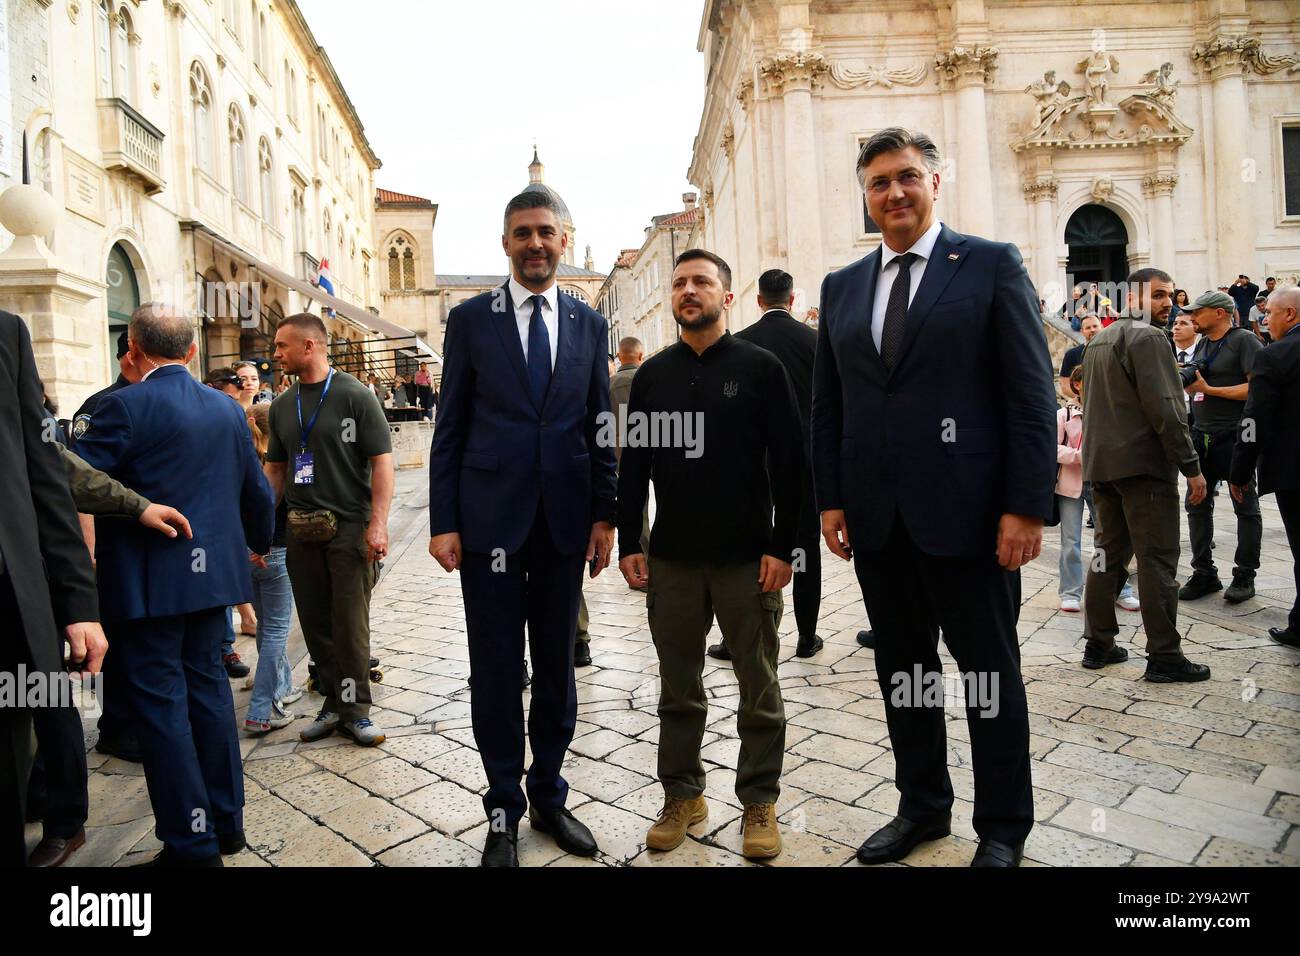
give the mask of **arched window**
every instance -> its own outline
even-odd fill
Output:
[[[292,233],[293,245],[292,251],[295,255],[306,251],[305,244],[305,207],[303,195],[301,189],[295,186],[292,192]]]
[[[132,45],[132,21],[126,8],[122,6],[117,15],[115,51],[118,86],[116,92],[118,96],[129,100],[133,99],[135,94],[134,67]]]
[[[263,136],[259,141],[258,151],[259,173],[259,180],[263,220],[274,226],[277,218],[275,214],[273,174],[272,154],[269,141]]]
[[[250,0],[250,50],[254,65],[260,68],[264,68],[264,62],[261,55],[262,43],[262,22],[259,17],[255,0]]]
[[[328,207],[323,214],[323,237],[322,258],[326,259],[330,258],[330,245],[332,237],[332,221]]]
[[[194,128],[195,158],[197,167],[210,175],[213,170],[211,120],[211,94],[206,74],[199,62],[195,61],[191,67],[189,76],[192,120]]]
[[[260,54],[259,66],[263,67],[264,72],[269,72],[269,37],[265,13],[259,13],[259,45]]]
[[[296,72],[286,59],[284,66],[285,91],[286,103],[286,113],[290,121],[296,126],[298,125],[298,102],[296,80]]]
[[[347,261],[345,257],[346,250],[343,226],[340,224],[337,231],[337,244],[338,260],[337,264],[334,268],[334,275],[338,278],[340,283],[346,283],[348,278],[347,273]]]
[[[228,112],[228,123],[230,147],[231,177],[231,186],[234,197],[244,203],[248,202],[245,147],[245,134],[242,116],[237,106],[232,103]]]
[[[416,288],[414,255],[412,249],[408,246],[403,253],[402,262],[402,274],[403,290],[412,291]]]
[[[226,0],[225,5],[225,19],[227,26],[235,36],[242,44],[242,38],[240,34],[240,25],[239,4],[238,0]]]
[[[324,111],[322,107],[318,107],[317,122],[317,127],[319,143],[319,150],[320,158],[328,164],[328,137]]]
[[[99,97],[113,97],[112,36],[112,15],[109,0],[98,0],[95,12],[95,27],[97,62],[97,84]]]
[[[400,259],[399,252],[395,245],[389,248],[388,257],[388,286],[391,291],[401,291]]]

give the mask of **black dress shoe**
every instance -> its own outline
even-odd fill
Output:
[[[877,640],[874,634],[874,630],[860,630],[857,635],[857,642],[862,646],[871,649],[875,649],[877,645]]]
[[[1171,665],[1161,664],[1148,660],[1147,667],[1143,677],[1146,681],[1159,683],[1196,682],[1207,680],[1212,676],[1209,666],[1193,663],[1185,658],[1177,664]]]
[[[561,849],[570,854],[582,857],[593,857],[598,851],[598,846],[589,829],[574,817],[570,811],[562,807],[557,810],[545,811],[529,806],[529,818],[532,828],[541,833],[549,835]]]
[[[873,865],[898,861],[904,858],[920,843],[942,838],[950,834],[951,814],[920,822],[913,822],[901,817],[896,817],[870,837],[862,844],[857,853],[857,859],[864,864]]]
[[[708,646],[707,653],[709,657],[719,660],[728,661],[732,660],[732,656],[729,650],[723,642]]]
[[[800,636],[797,644],[795,653],[797,658],[810,658],[823,649],[824,645],[823,639],[816,635],[809,636]]]
[[[118,758],[133,763],[141,763],[143,759],[138,740],[134,735],[108,736],[101,735],[95,746],[97,752]]]
[[[218,833],[219,850],[222,855],[232,855],[239,852],[248,846],[243,829],[231,833],[225,834]]]
[[[591,666],[592,662],[589,643],[584,641],[575,642],[574,667],[586,667]]]
[[[490,826],[479,866],[486,868],[498,867],[503,868],[515,868],[519,867],[517,849],[517,823],[502,830],[495,829],[494,825]]]
[[[1109,664],[1120,663],[1128,660],[1129,655],[1126,649],[1115,644],[1110,649],[1103,653],[1096,651],[1090,646],[1085,647],[1082,664],[1085,669],[1100,669]]]
[[[62,866],[86,841],[84,826],[69,838],[44,836],[34,849],[27,862],[28,867],[45,868]]]
[[[1023,857],[1023,842],[1014,846],[996,841],[988,840],[981,840],[970,865],[972,867],[1019,867]]]
[[[1274,640],[1282,644],[1293,647],[1300,647],[1300,635],[1288,627],[1284,628],[1273,627],[1269,629],[1269,636]]]

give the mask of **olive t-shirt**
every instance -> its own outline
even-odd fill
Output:
[[[1198,361],[1210,363],[1208,370],[1201,373],[1208,385],[1219,387],[1238,385],[1246,382],[1253,369],[1254,358],[1264,346],[1253,333],[1230,328],[1218,342],[1213,342],[1205,335],[1198,342],[1193,358]],[[1195,420],[1195,426],[1205,431],[1215,433],[1236,428],[1242,415],[1246,402],[1207,396],[1201,401],[1192,401],[1191,407]]]
[[[274,399],[269,414],[270,434],[268,444],[267,461],[287,463],[283,486],[289,508],[330,509],[343,521],[369,522],[371,507],[370,458],[391,452],[390,430],[376,395],[350,374],[336,371],[322,406],[321,399],[326,383],[297,384]],[[313,481],[309,484],[295,484],[295,460],[301,451],[297,399],[301,392],[302,422],[308,426],[319,405],[319,413],[308,431],[307,452],[313,456]]]

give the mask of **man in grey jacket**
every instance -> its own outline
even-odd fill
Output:
[[[1179,556],[1179,472],[1188,478],[1190,503],[1201,501],[1207,488],[1189,434],[1182,385],[1163,329],[1172,308],[1174,285],[1168,273],[1149,267],[1129,275],[1126,314],[1093,338],[1084,356],[1083,479],[1092,483],[1097,519],[1095,554],[1086,580],[1083,667],[1094,670],[1128,659],[1127,651],[1114,643],[1118,628],[1114,603],[1122,570],[1136,554],[1142,616],[1148,644],[1147,681],[1190,682],[1209,679],[1210,668],[1185,659],[1176,623],[1178,598],[1175,577]]]

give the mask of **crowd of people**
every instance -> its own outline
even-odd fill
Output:
[[[568,809],[563,765],[577,722],[575,670],[592,664],[583,582],[615,561],[628,587],[644,593],[659,675],[657,771],[665,799],[644,843],[669,853],[709,814],[700,752],[709,712],[702,676],[706,654],[731,663],[739,685],[736,783],[745,857],[768,860],[783,851],[776,811],[785,751],[785,716],[778,671],[782,590],[793,581],[797,657],[817,660],[822,548],[853,565],[872,627],[857,639],[873,649],[895,766],[898,814],[859,847],[862,864],[892,863],[952,829],[949,770],[937,644],[942,637],[963,679],[974,773],[975,867],[1018,867],[1034,819],[1028,708],[1019,662],[1020,569],[1040,556],[1045,528],[1060,525],[1060,610],[1082,615],[1082,667],[1097,670],[1126,660],[1116,609],[1140,612],[1146,637],[1145,679],[1158,683],[1205,681],[1209,667],[1186,659],[1177,623],[1178,605],[1224,589],[1213,557],[1215,492],[1226,482],[1239,529],[1228,603],[1250,601],[1260,563],[1260,494],[1275,494],[1294,557],[1300,534],[1300,290],[1271,284],[1262,300],[1244,275],[1234,286],[1190,297],[1159,267],[1133,272],[1119,301],[1080,285],[1061,312],[1082,334],[1055,376],[1041,324],[1043,308],[1014,246],[954,231],[937,218],[941,157],[929,136],[890,127],[865,142],[855,164],[868,212],[883,232],[880,249],[823,280],[816,331],[793,317],[795,277],[773,268],[757,279],[758,322],[731,335],[732,268],[714,252],[692,247],[675,258],[670,295],[679,341],[647,359],[635,337],[608,356],[606,320],[555,283],[567,241],[553,197],[525,191],[506,204],[502,230],[512,273],[503,288],[459,304],[448,317],[440,392],[424,364],[411,378],[361,380],[330,366],[324,322],[307,312],[283,318],[274,336],[275,389],[255,362],[219,368],[194,381],[194,324],[176,307],[142,305],[118,345],[120,378],[77,411],[62,450],[45,436],[50,419],[23,321],[0,312],[0,387],[20,416],[1,436],[5,479],[22,500],[0,533],[0,605],[21,627],[0,668],[103,676],[98,750],[143,764],[165,866],[214,866],[243,847],[243,783],[231,679],[251,680],[243,732],[257,736],[292,724],[297,697],[285,646],[295,607],[322,700],[301,741],[342,733],[360,746],[382,745],[386,734],[371,718],[369,598],[387,550],[394,472],[386,406],[438,411],[429,460],[430,555],[460,579],[469,656],[472,733],[486,774],[484,866],[517,866],[519,821],[579,857],[598,853],[598,837]],[[75,706],[1,708],[0,816],[6,864],[62,865],[84,841],[87,809],[84,737]],[[1190,529],[1193,575],[1179,587],[1180,496]],[[234,651],[235,621],[258,645],[254,675]],[[43,819],[44,837],[27,860],[23,819]],[[1274,639],[1300,644],[1296,608]],[[1081,548],[1086,509],[1095,544],[1087,565]],[[27,751],[34,720],[37,767]],[[723,640],[705,646],[715,620]]]

